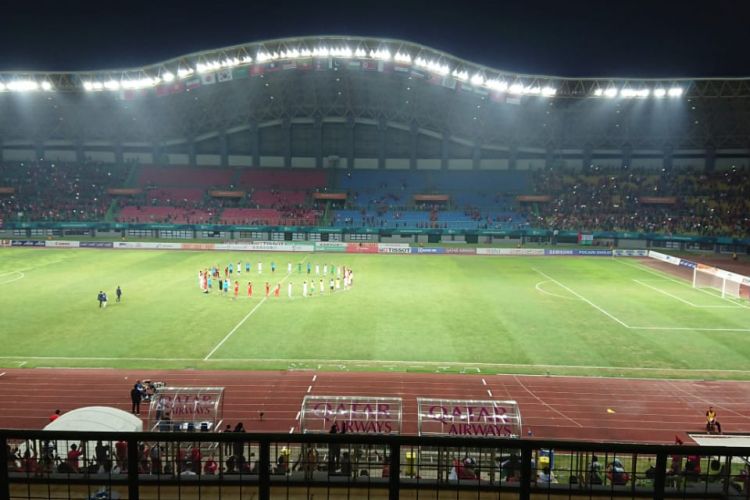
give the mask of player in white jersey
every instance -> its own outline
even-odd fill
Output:
[[[341,288],[341,281],[339,277],[337,277],[336,280],[336,288],[337,290]]]
[[[290,261],[287,266],[287,273],[290,274],[292,273],[292,264]]]
[[[262,274],[262,262],[259,262],[257,268],[258,266],[258,274]]]
[[[318,275],[320,274],[320,267],[317,263],[315,266],[315,274]]]
[[[308,285],[306,281],[304,282],[303,283],[303,297],[306,297],[308,294]]]
[[[293,286],[291,282],[289,282],[288,285],[288,297],[291,298],[292,296],[292,292]]]
[[[324,264],[323,269],[323,274],[326,275],[327,275],[328,271],[328,265],[326,264]]]
[[[320,293],[323,294],[325,290],[323,279],[320,279],[319,287],[320,289]]]

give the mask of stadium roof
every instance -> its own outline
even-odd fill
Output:
[[[402,40],[346,36],[312,36],[263,41],[198,52],[142,67],[92,71],[60,72],[0,72],[0,92],[44,92],[63,91],[115,92],[153,88],[196,77],[213,75],[220,81],[228,71],[259,66],[292,64],[302,61],[333,61],[387,64],[422,72],[434,77],[466,84],[486,91],[518,96],[593,98],[624,98],[629,99],[689,97],[750,97],[750,78],[576,78],[510,72],[477,64],[429,47]]]

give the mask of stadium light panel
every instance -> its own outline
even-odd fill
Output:
[[[243,56],[241,59],[241,63],[244,64],[248,64],[252,62],[253,61],[252,57],[248,56]]]
[[[399,52],[394,56],[394,60],[397,62],[408,63],[412,63],[412,59],[410,55],[406,53],[403,53]]]
[[[389,50],[383,49],[378,49],[380,50],[372,51],[370,53],[370,57],[374,59],[382,60],[383,61],[387,61],[391,60],[392,56],[392,55]]]
[[[604,91],[604,95],[608,98],[614,98],[618,95],[618,91],[617,88],[611,87]]]
[[[46,81],[42,81],[41,86],[42,90],[47,91],[52,91],[53,89],[52,85],[50,82],[45,80]]]
[[[523,85],[517,83],[512,85],[508,88],[508,92],[513,94],[520,95],[524,93],[524,89]]]
[[[104,85],[100,82],[94,82],[92,85],[93,90],[97,91],[101,91],[104,89]]]
[[[649,97],[650,93],[650,90],[646,88],[642,89],[641,89],[636,92],[636,97],[641,98],[645,98]]]
[[[115,91],[120,89],[120,83],[114,80],[110,80],[104,83],[104,87],[108,90]]]
[[[482,85],[485,81],[484,76],[483,78],[480,74],[476,74],[471,78],[470,82],[471,80],[472,85],[478,86]]]
[[[180,79],[182,79],[186,78],[195,72],[192,68],[179,68],[177,72],[178,75]]]
[[[541,94],[546,97],[550,97],[556,95],[557,89],[554,88],[550,86],[546,86],[541,89]]]
[[[2,82],[0,82],[0,92],[6,90],[6,87],[4,83]]]
[[[668,94],[671,97],[678,97],[682,96],[684,90],[680,87],[674,87],[669,89]]]
[[[161,77],[163,81],[168,83],[173,81],[175,79],[175,75],[173,73],[169,72],[164,72]]]
[[[654,97],[658,98],[662,98],[665,97],[667,92],[666,89],[662,88],[657,88],[655,89],[654,90]]]
[[[506,92],[509,86],[507,82],[495,79],[486,81],[485,86],[493,90],[500,92]]]
[[[468,72],[464,71],[462,71],[454,70],[452,74],[454,77],[462,81],[467,81],[469,78]]]
[[[30,80],[17,80],[6,83],[7,90],[16,92],[35,91],[39,89],[39,85],[36,81]]]
[[[358,48],[354,53],[355,57],[359,58],[363,58],[366,57],[366,52],[363,50],[365,49]]]
[[[604,90],[600,88],[596,88],[594,92],[594,96],[600,97],[603,96]]]

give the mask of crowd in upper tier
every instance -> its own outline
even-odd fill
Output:
[[[523,229],[532,227],[550,229],[654,232],[675,234],[749,236],[750,229],[750,169],[744,166],[706,171],[689,168],[657,169],[618,168],[593,166],[582,169],[555,168],[530,171],[431,171],[268,169],[252,169],[103,164],[94,162],[72,163],[43,161],[0,164],[0,217],[1,221],[111,221],[146,223],[265,225],[327,225],[351,228],[360,227],[438,229]],[[316,193],[336,193],[345,195],[342,200],[316,200]],[[543,195],[531,202],[517,201],[519,195]],[[110,194],[109,188],[133,188],[131,193]]]

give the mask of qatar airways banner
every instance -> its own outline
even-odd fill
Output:
[[[607,249],[544,249],[544,255],[551,256],[608,256],[606,257],[612,256],[612,251]]]
[[[455,248],[449,247],[445,249],[445,254],[472,255],[476,255],[477,253],[476,248]]]
[[[182,249],[182,243],[178,243],[144,242],[114,242],[114,249],[155,249],[178,250]]]
[[[402,399],[397,397],[335,396],[304,396],[300,416],[300,429],[302,433],[328,433],[334,424],[340,432],[363,434],[400,434],[402,418]]]
[[[468,436],[494,438],[501,437],[521,437],[522,427],[520,410],[516,401],[472,400],[453,400],[418,398],[418,417],[419,435],[440,436]]]
[[[11,246],[16,247],[45,247],[45,241],[41,240],[12,240]]]

